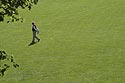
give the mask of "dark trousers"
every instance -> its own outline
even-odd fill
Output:
[[[33,32],[33,37],[32,42],[36,41],[35,40],[35,39],[39,40],[39,39],[36,34],[38,32],[34,31]]]

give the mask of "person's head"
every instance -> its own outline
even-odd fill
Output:
[[[35,25],[34,21],[33,23],[32,21],[32,25]]]

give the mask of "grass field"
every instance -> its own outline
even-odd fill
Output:
[[[24,10],[20,11],[21,15],[24,19],[24,23],[13,23],[7,24],[6,22],[0,23],[0,50],[5,50],[9,54],[13,54],[17,63],[21,66],[17,69],[11,68],[8,70],[3,78],[0,78],[0,83],[125,83],[125,24],[125,0],[39,0],[39,4],[33,7],[31,11]],[[42,40],[34,45],[28,46],[32,39],[31,24],[32,21],[35,21],[39,28],[40,32],[39,36]]]

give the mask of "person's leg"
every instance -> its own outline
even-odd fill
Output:
[[[33,31],[33,36],[32,43],[36,42],[35,41],[36,33],[37,32]]]
[[[35,37],[38,41],[39,43],[40,39],[40,37],[39,39],[36,35]]]
[[[39,43],[40,39],[37,35],[36,36],[37,31],[35,34],[35,37],[38,41]]]

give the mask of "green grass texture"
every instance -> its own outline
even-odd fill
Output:
[[[9,55],[14,55],[15,61],[21,66],[16,69],[12,67],[6,72],[4,77],[0,78],[0,83],[125,83],[125,0],[39,0],[38,5],[34,6],[29,12],[28,9],[24,10],[20,10],[20,16],[24,18],[24,23],[16,22],[7,24],[6,21],[0,23],[0,50],[5,50]],[[32,41],[32,37],[31,24],[33,20],[38,27],[40,31],[38,35],[42,40],[33,45],[29,46],[27,45]]]

